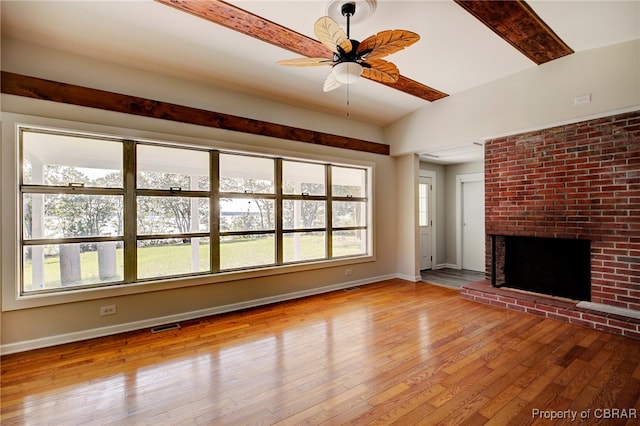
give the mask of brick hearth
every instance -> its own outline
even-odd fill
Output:
[[[579,239],[591,240],[591,298],[590,309],[578,308],[575,301],[561,306],[550,305],[549,298],[537,299],[545,302],[533,302],[516,291],[500,289],[512,293],[505,295],[490,286],[466,287],[461,293],[463,297],[539,314],[613,332],[640,337],[636,315],[640,313],[640,111],[602,118],[490,140],[485,145],[485,197],[487,245],[486,264],[487,278],[490,279],[491,235]]]
[[[512,289],[491,287],[490,281],[481,281],[465,285],[461,288],[461,296],[467,299],[491,305],[524,312],[583,326],[630,337],[640,340],[640,311],[637,315],[631,316],[632,312],[626,313],[605,312],[601,310],[578,306],[579,302],[532,293],[528,293]]]

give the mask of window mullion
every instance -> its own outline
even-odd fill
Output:
[[[211,151],[210,154],[210,238],[210,259],[211,271],[215,273],[220,271],[220,192],[219,151]]]
[[[276,158],[274,166],[275,168],[275,174],[274,179],[276,200],[275,201],[275,235],[276,243],[276,264],[281,266],[284,262],[283,233],[283,177],[282,172],[283,168],[282,165],[283,163],[281,158]]]
[[[27,194],[54,194],[77,195],[123,195],[124,191],[119,188],[93,187],[79,187],[63,186],[41,185],[26,185],[22,187],[22,193]]]
[[[329,259],[333,258],[333,237],[332,226],[333,222],[332,185],[332,172],[331,165],[327,164],[325,166],[326,174],[325,172],[326,183],[325,183],[327,199],[326,200],[327,205],[326,206],[326,248],[327,258]]]
[[[262,199],[275,200],[277,197],[273,194],[253,193],[248,193],[226,192],[220,192],[219,194],[220,198],[225,198],[244,199],[249,200],[258,199],[258,200]]]
[[[186,198],[193,197],[198,198],[209,197],[209,191],[198,191],[192,190],[180,191],[161,189],[137,189],[137,196],[148,197],[163,197],[167,198],[172,197],[181,197]]]
[[[124,282],[134,282],[137,278],[137,225],[136,170],[137,166],[136,161],[136,143],[126,139],[123,144],[123,156],[124,198]]]

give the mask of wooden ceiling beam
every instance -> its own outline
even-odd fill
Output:
[[[434,101],[449,96],[448,94],[437,90],[400,75],[398,80],[394,83],[379,82],[379,83],[425,100]]]
[[[247,11],[222,1],[165,0],[155,0],[159,3],[167,5],[201,18],[257,39],[288,50],[294,53],[310,57],[321,57],[332,58],[333,54],[330,50],[316,40]]]
[[[384,155],[390,155],[389,145],[353,138],[304,129],[211,111],[165,102],[121,94],[2,71],[0,78],[1,93],[6,94],[87,107],[134,115],[185,123],[295,141]]]
[[[177,9],[257,39],[307,57],[320,57],[333,58],[333,53],[318,41],[240,8],[220,0],[206,1],[180,0],[154,0],[157,2]],[[380,83],[387,86],[431,102],[448,96],[447,94],[400,75],[400,80],[396,83]]]
[[[574,52],[536,13],[525,1],[519,0],[453,0],[459,5],[502,38],[538,65],[551,61],[570,54]]]

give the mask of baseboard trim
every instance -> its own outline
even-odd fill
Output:
[[[165,324],[189,320],[250,308],[286,301],[353,287],[369,284],[399,277],[395,274],[380,276],[352,281],[306,290],[293,292],[280,295],[250,300],[242,302],[166,316],[153,318],[110,326],[57,335],[7,344],[0,346],[0,354],[4,355],[64,344],[131,331],[154,327]]]
[[[420,275],[415,276],[411,276],[403,274],[398,274],[394,277],[396,278],[408,281],[414,282],[418,282],[422,279]]]
[[[455,269],[460,270],[461,268],[460,266],[456,264],[444,263],[442,264],[438,264],[433,267],[434,270],[439,269],[446,269],[444,268]]]

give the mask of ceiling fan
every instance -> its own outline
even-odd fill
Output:
[[[417,42],[421,38],[418,34],[405,30],[388,30],[380,32],[365,39],[361,42],[350,38],[350,18],[355,14],[356,6],[355,2],[349,2],[342,5],[341,12],[347,21],[347,33],[343,30],[335,20],[328,16],[321,17],[314,23],[314,31],[319,41],[333,52],[333,58],[310,58],[306,57],[279,61],[280,65],[301,67],[331,65],[333,69],[324,82],[323,90],[327,92],[335,89],[344,84],[350,84],[356,81],[360,75],[366,78],[384,83],[396,83],[401,75],[396,65],[381,58],[401,50]]]

